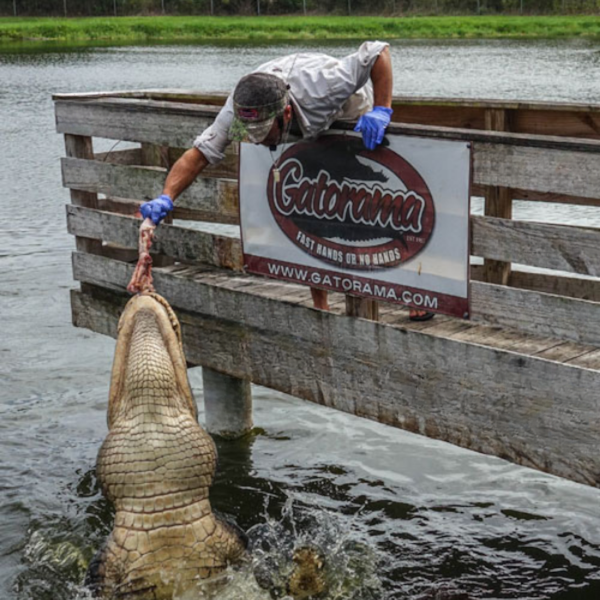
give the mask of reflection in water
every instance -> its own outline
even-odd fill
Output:
[[[294,551],[308,546],[322,556],[324,569],[308,568],[317,579],[322,572],[328,592],[350,599],[361,588],[365,598],[380,585],[381,599],[474,598],[597,600],[600,596],[600,492],[263,390],[254,389],[254,419],[264,430],[236,443],[219,442],[220,464],[212,494],[214,508],[233,518],[253,537],[258,562],[227,574],[229,599],[270,597],[288,589],[277,573],[295,573]],[[88,48],[68,52],[0,54],[0,130],[2,202],[5,217],[0,222],[0,316],[0,433],[4,459],[0,468],[0,598],[23,600],[71,600],[86,597],[80,586],[86,564],[111,531],[112,510],[99,493],[92,466],[106,432],[106,401],[115,341],[71,326],[68,291],[73,287],[69,258],[74,244],[64,225],[64,207],[69,195],[60,185],[60,161],[65,145],[55,130],[51,93],[150,88],[229,90],[246,71],[278,55],[309,49],[341,56],[356,49],[355,42],[302,42],[271,46],[242,44]],[[392,41],[396,94],[427,96],[509,98],[598,102],[600,75],[597,47],[592,42],[446,41],[442,42]],[[517,202],[515,218],[600,227],[600,209]],[[201,404],[201,376],[191,371],[192,384]],[[271,589],[251,588],[251,570]],[[115,141],[95,140],[96,151],[109,150]],[[261,568],[261,559],[274,568]]]

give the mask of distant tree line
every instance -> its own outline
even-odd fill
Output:
[[[237,15],[332,14],[380,15],[384,16],[399,15],[474,14],[600,14],[600,0],[93,0],[0,0],[0,16],[88,16],[169,14],[174,15]]]

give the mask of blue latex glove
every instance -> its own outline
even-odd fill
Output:
[[[390,122],[393,109],[380,106],[375,106],[373,110],[361,116],[353,130],[357,132],[362,132],[363,142],[365,146],[368,150],[374,150],[383,140],[386,129]]]
[[[144,219],[149,218],[157,225],[167,216],[167,214],[173,210],[173,203],[171,199],[168,195],[163,194],[159,197],[151,201],[145,203],[140,206],[140,213]]]

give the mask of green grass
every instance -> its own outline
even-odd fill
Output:
[[[600,38],[600,16],[549,17],[486,16],[478,17],[418,17],[396,18],[372,17],[161,17],[83,18],[79,19],[47,18],[0,18],[0,43],[17,43],[31,41],[78,42],[200,41],[209,40],[280,40],[401,38],[406,39],[443,39],[462,38],[466,39],[517,38],[525,39],[544,38]]]

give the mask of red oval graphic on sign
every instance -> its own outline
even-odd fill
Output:
[[[424,249],[432,234],[435,221],[435,209],[432,196],[424,180],[412,165],[392,150],[380,146],[374,151],[365,150],[360,137],[331,135],[314,142],[300,142],[287,149],[278,161],[278,177],[271,171],[266,188],[270,209],[280,228],[293,243],[307,253],[325,262],[346,269],[369,270],[394,267],[414,257]]]

